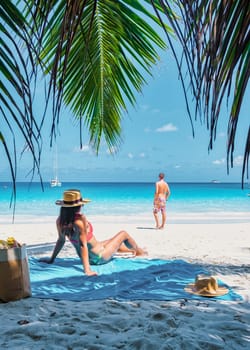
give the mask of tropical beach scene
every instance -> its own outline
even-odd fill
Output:
[[[250,7],[247,1],[201,1],[67,1],[41,2],[30,1],[6,1],[2,2],[3,59],[1,63],[2,90],[0,140],[2,155],[0,178],[0,275],[1,349],[151,349],[248,349],[250,345],[250,201],[249,159],[250,149],[249,94],[249,25]]]

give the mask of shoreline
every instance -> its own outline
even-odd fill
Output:
[[[167,225],[170,224],[216,224],[239,223],[237,224],[246,223],[250,223],[250,212],[241,211],[231,212],[227,211],[195,212],[175,212],[167,211]],[[100,215],[90,214],[87,212],[83,212],[94,224],[103,222],[111,224],[115,222],[120,222],[122,226],[123,223],[140,224],[154,225],[154,220],[152,212],[148,212],[145,214],[139,213],[135,215],[134,213],[130,214],[120,214],[112,215],[108,214]],[[6,225],[11,225],[13,226],[21,224],[38,224],[45,223],[47,224],[56,222],[57,215],[45,215],[39,216],[35,214],[31,215],[15,214],[14,219],[12,214],[6,215],[0,215],[0,227]]]

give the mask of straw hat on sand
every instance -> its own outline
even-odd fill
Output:
[[[185,289],[187,292],[201,296],[209,297],[213,297],[220,296],[227,294],[229,292],[228,288],[224,287],[218,285],[217,279],[213,276],[196,275],[195,283],[191,283],[186,286]]]

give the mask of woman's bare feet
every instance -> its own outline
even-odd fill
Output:
[[[136,256],[143,256],[148,255],[148,252],[144,249],[138,247],[136,251]]]

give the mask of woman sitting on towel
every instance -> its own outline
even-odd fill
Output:
[[[135,255],[142,255],[146,253],[140,248],[138,246],[132,237],[125,231],[121,231],[110,239],[100,242],[95,237],[93,233],[93,228],[91,224],[81,212],[81,207],[86,203],[91,201],[87,199],[82,199],[81,194],[79,190],[66,190],[64,194],[63,200],[57,200],[56,204],[61,206],[60,215],[57,219],[56,223],[58,232],[58,238],[54,250],[50,259],[40,259],[40,261],[48,263],[53,263],[58,254],[61,250],[65,243],[65,238],[66,236],[75,248],[78,255],[82,261],[85,274],[89,276],[96,275],[98,273],[91,271],[90,264],[95,265],[106,263],[112,259],[113,255],[119,251],[122,252],[131,252]]]

